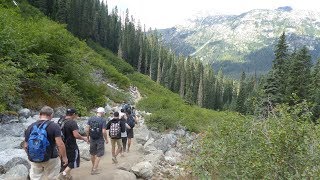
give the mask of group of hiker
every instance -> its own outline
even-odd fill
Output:
[[[85,141],[90,144],[90,151],[92,166],[91,175],[99,174],[98,168],[101,158],[105,152],[105,144],[108,144],[110,139],[111,143],[112,163],[117,164],[118,162],[117,158],[119,154],[123,157],[125,152],[130,152],[131,140],[134,136],[133,132],[137,119],[135,115],[134,108],[127,104],[122,106],[121,111],[110,112],[110,117],[105,118],[106,110],[102,107],[97,108],[95,116],[90,117],[85,128],[86,136],[80,135],[78,126],[75,120],[79,117],[76,109],[70,108],[66,110],[66,115],[60,118],[57,123],[53,122],[52,120],[54,112],[52,108],[48,106],[44,106],[40,111],[39,120],[31,124],[25,131],[25,136],[24,147],[30,161],[31,165],[29,176],[31,180],[50,179],[72,179],[71,172],[72,169],[79,167],[80,163],[80,153],[76,139]]]

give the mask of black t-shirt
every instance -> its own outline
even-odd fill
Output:
[[[49,149],[51,153],[51,158],[55,158],[58,157],[58,153],[55,141],[56,136],[57,137],[61,137],[61,130],[58,124],[57,124],[52,121],[48,122],[45,122],[48,124],[46,129],[47,133],[47,137],[50,144],[50,148]],[[34,125],[37,125],[38,127],[46,120],[40,120],[36,122],[31,124],[27,129],[25,132],[25,140],[27,143],[32,129]]]
[[[126,132],[126,129],[125,122],[117,118],[117,119],[115,118],[113,119],[107,123],[106,128],[108,130],[109,130],[112,123],[119,123],[120,120],[120,128],[122,133]],[[119,135],[114,139],[121,139],[121,135],[119,132]],[[110,135],[110,130],[109,132],[109,137]]]
[[[73,134],[73,131],[79,129],[77,124],[76,121],[70,119],[66,119],[63,121],[65,121],[64,125],[62,129],[62,132],[64,136],[64,140],[67,151],[69,149],[76,149],[77,147],[76,139]]]

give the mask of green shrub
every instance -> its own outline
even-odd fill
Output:
[[[115,55],[109,50],[100,46],[100,45],[90,40],[87,41],[88,46],[95,50],[98,53],[104,58],[105,58],[105,61],[114,66],[120,73],[125,74],[130,74],[134,72],[134,68],[128,63],[122,59],[121,59]]]
[[[106,53],[104,57],[95,52],[65,29],[65,27],[49,20],[41,13],[37,9],[32,13],[27,9],[35,9],[29,5],[21,1],[19,8],[6,6],[6,8],[0,5],[0,47],[0,75],[1,81],[0,98],[1,109],[10,108],[9,104],[18,104],[25,106],[37,108],[42,105],[46,104],[54,107],[61,105],[78,107],[84,115],[86,110],[96,106],[105,104],[107,100],[107,86],[97,81],[111,82],[115,83],[121,88],[127,88],[131,85],[129,79],[118,71],[115,67],[109,63],[115,60],[121,62],[115,56],[110,53]],[[110,92],[116,102],[123,100],[125,95],[121,93]],[[102,71],[101,77],[95,77],[94,72],[99,72]],[[128,67],[122,62],[125,72]]]
[[[319,127],[308,121],[296,119],[292,119],[292,114],[287,114],[287,108],[280,109],[281,118],[272,118],[265,120],[236,119],[227,121],[219,121],[207,131],[206,136],[196,150],[190,163],[193,170],[196,175],[203,178],[230,179],[310,179],[320,177],[320,166],[318,162],[320,161],[320,131]]]

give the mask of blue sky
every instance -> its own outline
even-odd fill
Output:
[[[294,9],[315,10],[320,12],[320,2],[317,0],[107,0],[110,9],[117,6],[120,11],[123,15],[125,11],[128,7],[130,15],[133,15],[136,20],[139,19],[142,25],[144,24],[148,27],[155,28],[164,28],[171,27],[180,23],[198,13],[201,12],[205,14],[238,14],[254,9],[275,9],[281,6],[290,6]]]

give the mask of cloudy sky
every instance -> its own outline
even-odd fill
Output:
[[[214,14],[239,14],[247,11],[253,9],[275,9],[281,6],[290,6],[294,9],[316,10],[320,11],[319,7],[320,3],[316,0],[106,0],[110,9],[116,5],[122,14],[128,8],[130,13],[136,20],[140,20],[141,24],[145,24],[147,27],[156,28],[164,28],[171,27],[180,23],[196,14],[200,12],[207,14],[207,13]]]

